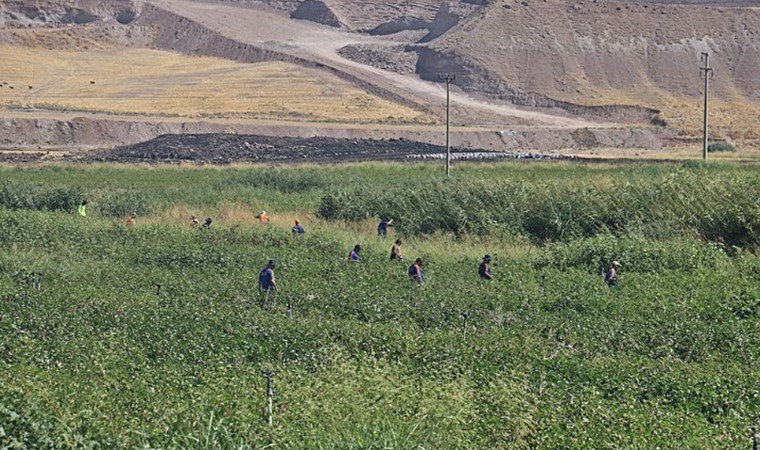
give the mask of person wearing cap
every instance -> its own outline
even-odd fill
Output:
[[[269,218],[267,212],[263,209],[255,218],[259,219],[260,224],[264,224],[265,225],[269,223]]]
[[[486,254],[483,259],[482,263],[479,265],[478,272],[481,280],[492,280],[491,261],[492,259],[490,255]]]
[[[359,262],[360,259],[359,254],[362,248],[361,245],[357,244],[349,254],[348,256],[348,260],[352,262]]]
[[[390,252],[390,261],[403,261],[405,260],[402,255],[402,251],[401,247],[402,243],[403,243],[401,239],[397,239],[392,246]]]
[[[378,235],[384,238],[387,237],[388,230],[386,229],[391,226],[392,226],[392,224],[393,220],[387,217],[383,217],[379,224],[378,225],[377,229]]]
[[[191,215],[191,227],[194,228],[198,228],[199,224],[199,221],[197,217],[193,215],[192,217]]]
[[[129,227],[134,227],[136,223],[136,218],[137,216],[135,212],[133,212],[126,221],[126,226]]]
[[[292,229],[292,234],[295,235],[303,235],[305,232],[305,230],[298,219],[295,219],[295,224]]]
[[[275,260],[269,260],[266,265],[264,269],[260,272],[259,277],[259,289],[261,293],[268,293],[277,291],[277,287],[275,279],[274,269],[277,264]]]
[[[621,265],[618,261],[612,261],[610,269],[606,272],[605,277],[605,282],[609,287],[613,287],[618,285],[618,270]]]
[[[85,217],[86,215],[86,205],[89,203],[85,200],[82,200],[82,201],[78,207],[78,212],[81,216]]]
[[[413,264],[409,267],[408,272],[411,281],[417,285],[420,285],[424,283],[424,273],[421,267],[423,263],[422,258],[417,258]]]

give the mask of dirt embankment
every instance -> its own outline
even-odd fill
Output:
[[[235,123],[231,122],[193,122],[98,118],[81,117],[72,120],[34,119],[7,119],[0,122],[0,149],[53,150],[74,152],[85,149],[138,144],[165,134],[255,134],[264,136],[302,138],[320,136],[328,138],[389,140],[398,139],[411,143],[433,144],[440,145],[444,140],[443,130],[439,127],[391,127],[368,129],[360,125],[333,127],[318,124],[304,125]],[[499,130],[461,129],[454,127],[451,133],[451,142],[454,146],[469,149],[483,149],[495,151],[544,151],[564,149],[615,148],[657,149],[675,142],[673,133],[659,127],[622,129],[556,129],[522,128]]]
[[[667,124],[659,116],[659,110],[642,106],[613,104],[591,106],[554,99],[546,95],[536,92],[518,90],[511,86],[496,74],[489,71],[475,60],[452,53],[447,53],[421,46],[414,46],[413,49],[418,55],[415,72],[423,79],[436,82],[439,73],[454,73],[457,77],[454,83],[464,91],[489,99],[499,99],[516,105],[534,108],[550,109],[555,108],[577,116],[602,119],[619,123],[647,123],[661,126]]]

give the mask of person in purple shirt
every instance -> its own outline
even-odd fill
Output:
[[[305,231],[304,227],[299,223],[301,222],[297,219],[296,218],[295,223],[295,224],[292,229],[292,234],[295,235],[302,235],[306,232]]]
[[[610,268],[605,275],[605,283],[610,287],[614,287],[618,285],[618,270],[621,266],[618,261],[613,261]]]
[[[487,254],[483,257],[483,261],[480,265],[478,271],[481,280],[492,280],[491,264],[491,256]]]
[[[264,269],[260,272],[259,277],[259,288],[260,292],[264,293],[268,293],[277,291],[277,285],[275,279],[274,269],[276,266],[276,260],[269,260]]]
[[[349,254],[348,256],[348,260],[352,262],[359,262],[360,259],[359,254],[361,250],[361,245],[357,244]]]

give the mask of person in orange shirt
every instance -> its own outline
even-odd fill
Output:
[[[126,222],[126,226],[131,227],[132,227],[135,225],[136,221],[136,213],[133,212],[127,220]]]
[[[258,214],[260,215],[255,216],[259,221],[261,224],[265,224],[265,225],[269,223],[269,218],[265,210],[263,210]]]

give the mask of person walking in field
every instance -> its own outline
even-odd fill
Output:
[[[277,287],[274,270],[277,264],[275,260],[269,260],[266,265],[262,270],[259,275],[259,289],[261,293],[272,293],[277,291]]]
[[[378,235],[382,237],[382,238],[386,238],[388,233],[388,227],[392,226],[393,220],[387,217],[384,217],[380,222],[378,225],[377,229]]]
[[[295,219],[295,224],[292,229],[292,234],[295,235],[303,235],[305,232],[305,230],[298,219]]]
[[[134,211],[128,218],[126,221],[126,226],[129,227],[134,227],[136,223],[136,219],[137,215]]]
[[[478,272],[481,280],[489,280],[489,281],[493,279],[492,275],[491,264],[492,259],[490,255],[486,254],[483,259],[482,263],[479,265]]]
[[[86,200],[83,200],[78,207],[78,214],[84,217],[86,216],[86,207],[88,203]]]
[[[408,268],[408,275],[411,281],[417,285],[422,285],[424,282],[424,273],[422,267],[423,262],[421,258],[417,258],[413,264]]]
[[[210,229],[213,222],[212,218],[208,217],[207,217],[203,225],[203,228]]]
[[[605,283],[610,287],[614,287],[618,285],[618,271],[621,265],[618,261],[612,261],[610,269],[606,272],[605,277]]]
[[[199,220],[195,215],[191,216],[191,227],[194,228],[198,228],[199,224]]]
[[[401,239],[397,239],[392,246],[390,252],[390,261],[403,261],[405,260],[402,255],[402,251],[401,247],[402,243],[403,243]]]
[[[259,219],[259,223],[264,225],[268,225],[269,223],[269,217],[266,211],[262,210],[255,218]]]
[[[357,264],[360,260],[359,252],[360,253],[362,248],[361,245],[357,244],[349,254],[347,259],[351,262],[356,262]]]

